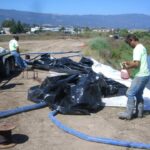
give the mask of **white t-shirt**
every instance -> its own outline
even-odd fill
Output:
[[[140,61],[140,67],[138,68],[136,74],[134,75],[140,77],[145,76],[149,76],[150,74],[150,72],[148,66],[147,55],[147,51],[145,47],[141,44],[137,44],[133,51],[133,60],[136,61]]]
[[[18,50],[17,49],[17,48],[19,45],[17,41],[18,40],[12,39],[9,43],[9,47],[10,51]]]

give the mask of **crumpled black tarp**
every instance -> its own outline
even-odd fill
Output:
[[[100,109],[101,107],[101,99],[102,97],[106,97],[114,95],[123,94],[118,90],[120,87],[125,90],[125,87],[120,84],[116,84],[114,81],[107,79],[102,75],[97,74],[92,71],[88,72],[90,73],[84,74],[78,74],[64,75],[53,77],[48,77],[44,80],[42,84],[38,86],[31,87],[28,92],[28,99],[35,102],[41,102],[42,100],[46,101],[51,109],[54,110],[58,108],[59,106],[59,111],[64,114],[88,114],[92,111],[96,111]]]
[[[63,73],[61,72],[66,73],[72,74],[79,73],[87,73],[91,71],[91,67],[93,64],[93,62],[89,59],[85,57],[82,57],[80,61],[81,62],[76,62],[71,59],[67,57],[57,58],[58,59],[54,58],[51,58],[48,54],[44,54],[40,56],[40,58],[33,60],[35,61],[30,62],[30,65],[32,65],[32,68],[44,70],[49,70],[58,72]]]
[[[52,110],[59,109],[60,112],[64,114],[88,114],[92,111],[96,111],[100,109],[102,105],[101,104],[101,98],[104,97],[124,95],[127,88],[123,85],[105,77],[101,74],[96,74],[92,69],[93,62],[90,58],[82,57],[80,61],[76,62],[66,57],[61,58],[57,59],[51,59],[48,54],[43,54],[45,55],[41,55],[40,59],[37,59],[32,62],[33,68],[48,70],[54,70],[52,71],[67,73],[67,75],[62,75],[54,77],[47,77],[41,85],[31,87],[28,92],[28,99],[35,102],[39,102],[43,101],[47,102],[49,106]]]

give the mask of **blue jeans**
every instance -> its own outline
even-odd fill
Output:
[[[129,104],[130,102],[132,103],[135,99],[136,97],[136,102],[138,103],[142,103],[144,102],[143,95],[142,97],[144,89],[149,80],[150,76],[145,76],[143,77],[136,77],[132,80],[131,85],[128,89],[126,93],[126,94],[128,98]]]
[[[21,58],[20,54],[16,51],[11,51],[11,54],[14,56],[16,64],[22,69],[25,69],[27,66],[26,62]]]

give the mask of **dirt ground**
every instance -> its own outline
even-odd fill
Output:
[[[2,119],[0,119],[0,122],[10,122],[15,123],[16,127],[13,131],[13,137],[17,144],[16,146],[9,150],[130,150],[134,150],[134,148],[129,148],[98,143],[94,143],[83,140],[68,134],[63,131],[55,126],[48,117],[48,113],[52,111],[48,107],[24,113]],[[140,142],[145,143],[150,143],[150,133],[149,129],[150,125],[150,115],[145,114],[144,118],[140,119],[134,119],[130,121],[118,120],[117,113],[124,110],[124,108],[118,108],[106,107],[97,113],[88,116],[72,115],[57,115],[57,117],[61,122],[70,127],[86,134],[97,137],[102,137],[132,141]],[[40,85],[39,81],[33,80],[33,72],[29,72],[28,79],[25,71],[23,78],[23,73],[14,78],[5,85],[0,91],[0,110],[3,110],[17,107],[26,105],[33,104],[33,103],[27,100],[27,92],[30,87],[36,85]],[[20,46],[21,48],[30,50],[30,52],[55,51],[60,51],[81,50],[84,45],[86,40],[76,39],[56,39],[58,40],[36,41],[20,41]],[[38,77],[43,81],[49,73],[42,71],[38,71]],[[4,42],[0,42],[0,46],[7,48],[9,43]],[[4,84],[2,81],[0,84]]]

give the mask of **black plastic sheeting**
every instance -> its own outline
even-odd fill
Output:
[[[71,74],[80,73],[89,73],[87,72],[91,71],[91,67],[93,64],[93,62],[89,59],[85,57],[82,57],[80,61],[81,62],[76,62],[67,57],[57,58],[59,59],[53,58],[51,58],[49,54],[42,54],[44,55],[40,55],[36,58],[29,62],[27,63],[30,65],[32,65],[32,68],[44,70],[50,70],[62,73],[62,72],[65,73]]]
[[[89,114],[92,110],[92,112],[101,109],[102,105],[101,97],[110,97],[114,96],[125,95],[127,88],[123,85],[105,77],[101,74],[97,74],[94,72],[92,70],[93,61],[90,59],[83,56],[79,62],[74,62],[74,61],[66,57],[61,58],[57,59],[50,59],[49,55],[41,55],[41,58],[33,61],[32,64],[34,68],[47,70],[51,70],[59,72],[67,73],[66,75],[62,75],[53,77],[48,77],[44,80],[42,84],[37,86],[31,87],[28,92],[28,99],[37,103],[43,101],[47,102],[49,106],[53,111],[59,107],[60,113],[67,114]]]

